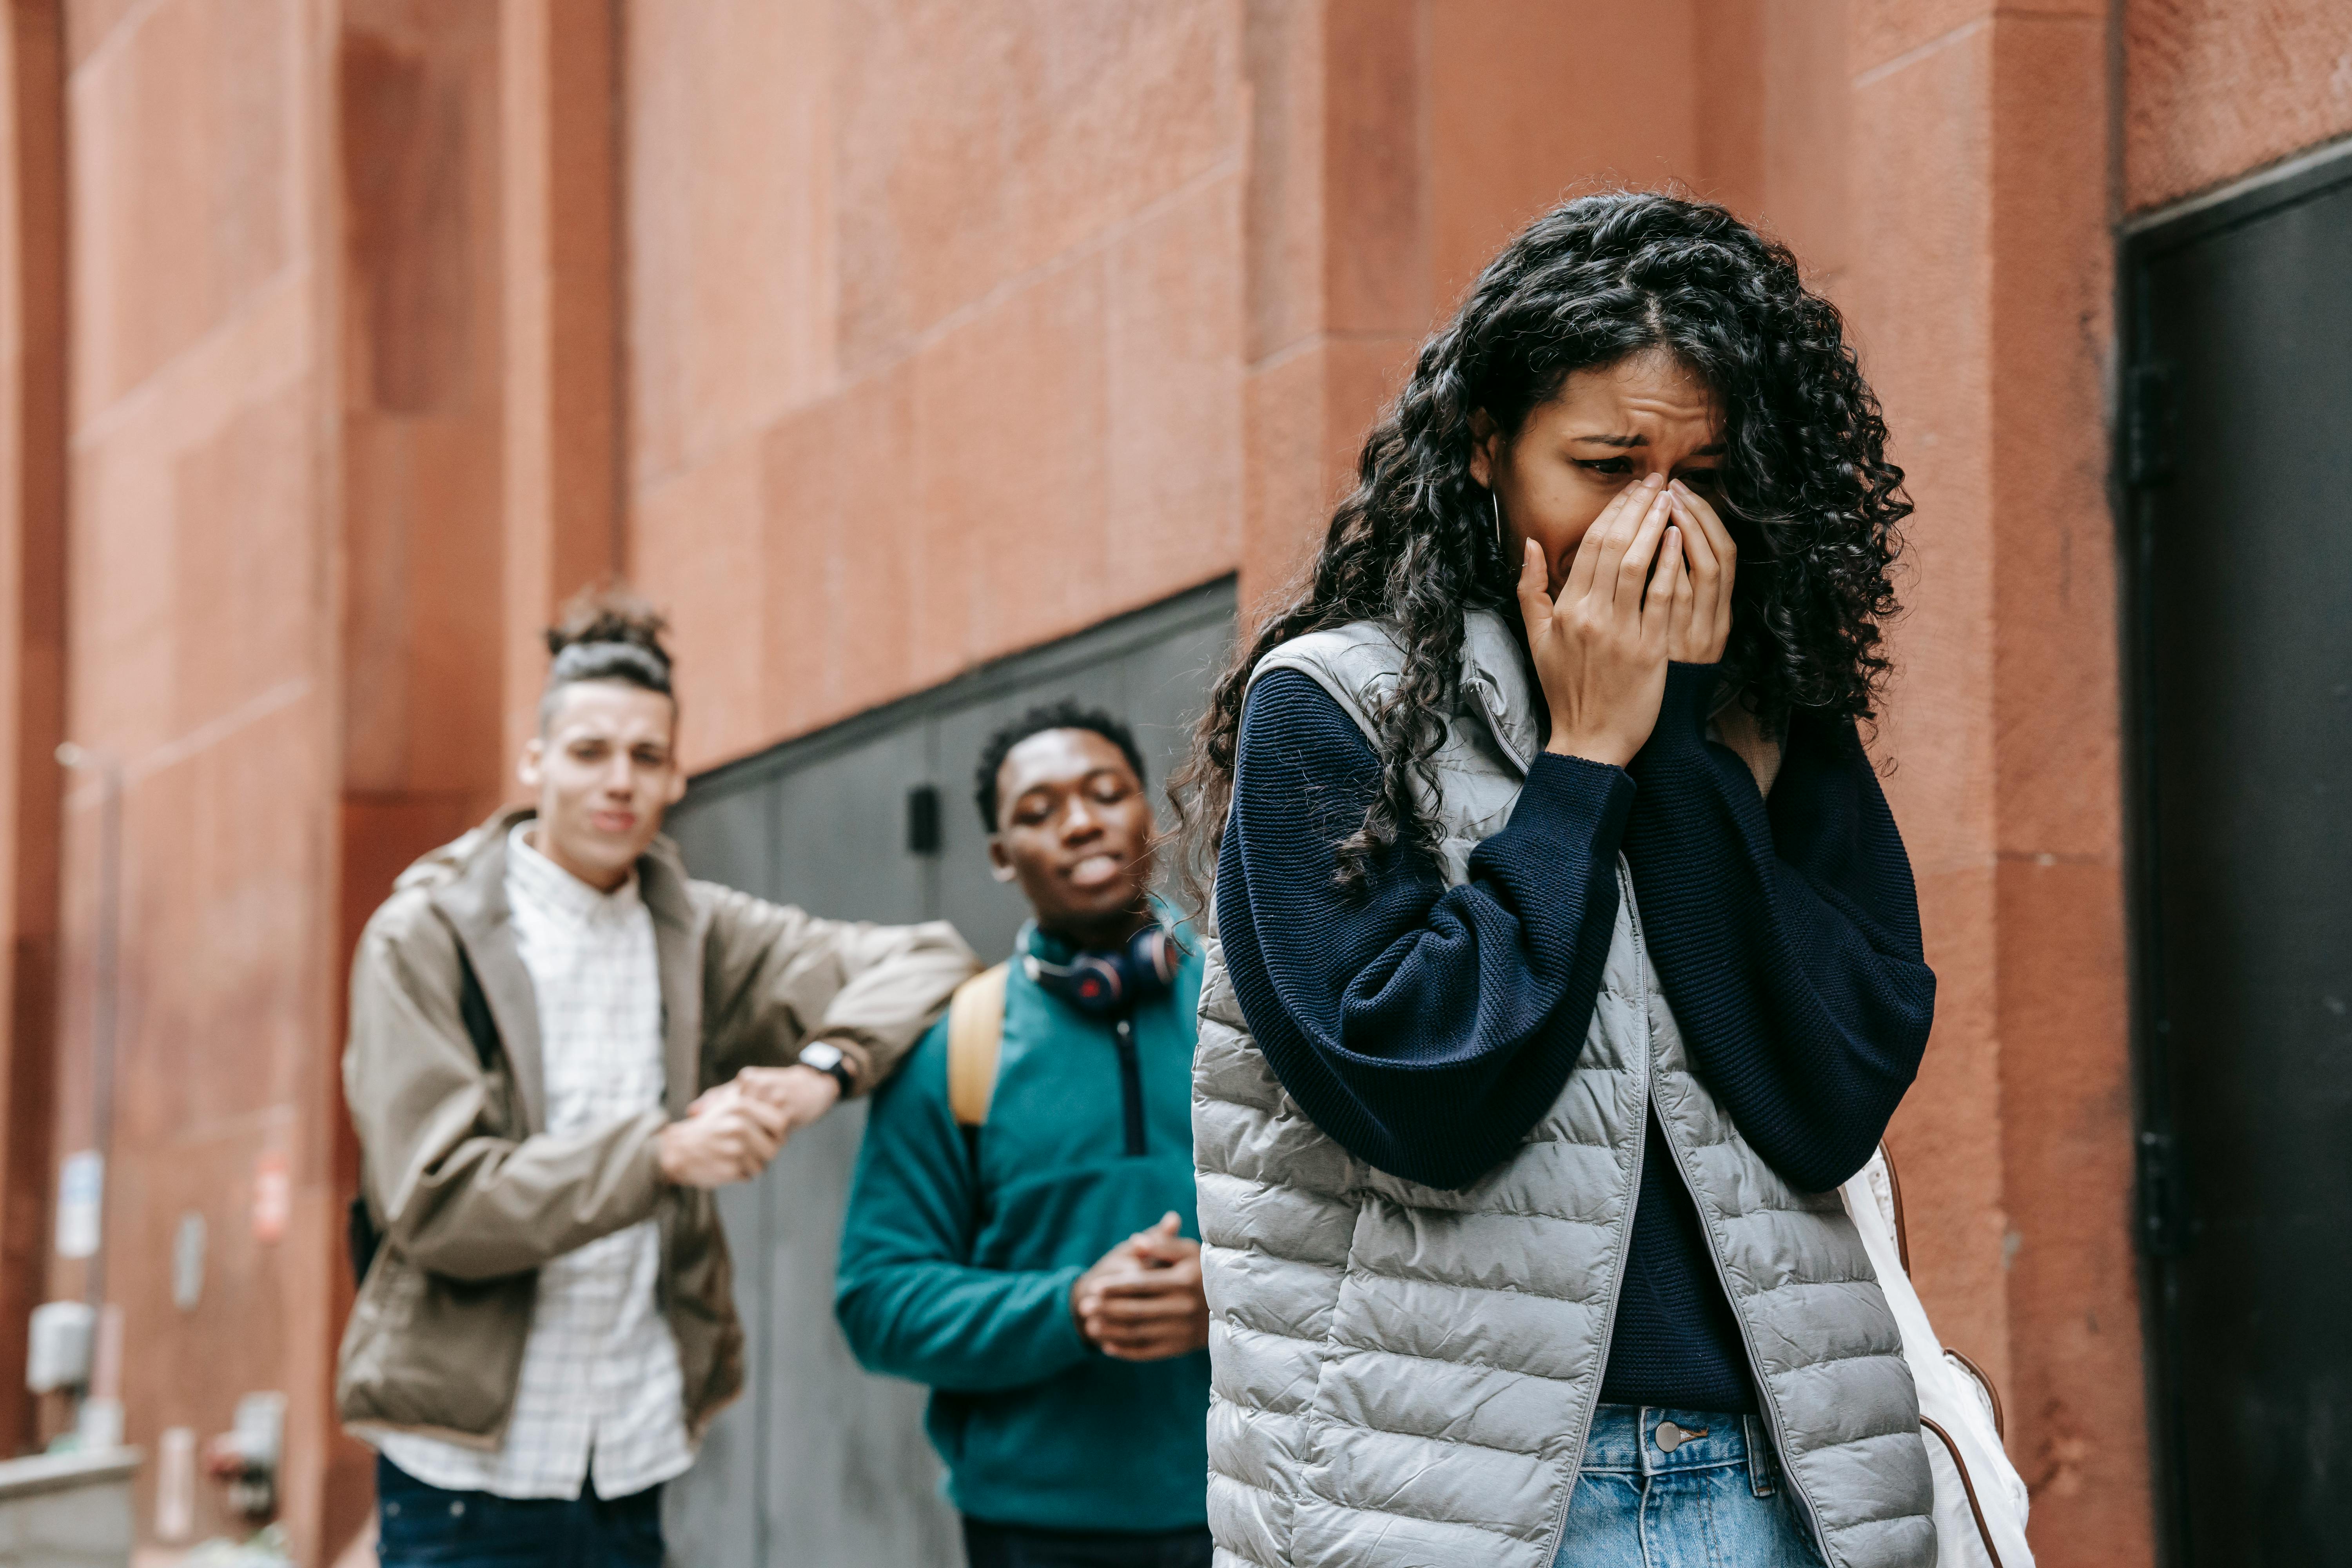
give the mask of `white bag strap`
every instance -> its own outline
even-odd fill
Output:
[[[1840,1192],[1897,1324],[1920,1404],[1923,1431],[1937,1484],[1935,1516],[1941,1568],[2034,1568],[2025,1533],[2030,1497],[2002,1445],[1998,1398],[1973,1363],[1943,1350],[1909,1278],[1899,1187],[1883,1143],[1881,1150]]]
[[[1876,1158],[1883,1165],[1887,1193],[1885,1205],[1890,1213],[1898,1260],[1906,1277],[1911,1267],[1907,1243],[1907,1233],[1899,1173],[1890,1150],[1882,1140],[1877,1148]]]

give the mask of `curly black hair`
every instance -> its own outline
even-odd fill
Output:
[[[1035,734],[1055,730],[1083,730],[1100,735],[1118,747],[1133,770],[1139,785],[1148,782],[1144,762],[1129,725],[1105,710],[1084,707],[1066,698],[1055,703],[1032,707],[1026,713],[998,729],[983,746],[975,767],[974,799],[985,829],[992,835],[998,828],[998,780],[1004,759],[1014,747]]]
[[[1516,562],[1504,560],[1485,489],[1471,477],[1475,416],[1483,412],[1509,437],[1579,370],[1603,368],[1646,351],[1667,351],[1711,388],[1725,414],[1721,511],[1740,552],[1725,674],[1768,728],[1779,729],[1794,708],[1866,721],[1887,668],[1878,625],[1897,609],[1889,576],[1907,502],[1899,468],[1886,460],[1885,421],[1831,303],[1804,286],[1794,257],[1720,206],[1661,194],[1616,192],[1573,199],[1538,218],[1485,268],[1451,321],[1424,343],[1406,386],[1365,439],[1354,490],[1336,508],[1317,559],[1222,673],[1171,791],[1182,824],[1184,887],[1197,901],[1211,877],[1231,797],[1241,712],[1252,668],[1276,646],[1307,633],[1370,618],[1389,624],[1405,652],[1401,678],[1376,718],[1382,783],[1360,830],[1339,847],[1340,884],[1360,886],[1371,855],[1393,844],[1431,850],[1433,828],[1415,805],[1412,779],[1435,783],[1431,761],[1457,698],[1465,611],[1494,607],[1516,623]]]

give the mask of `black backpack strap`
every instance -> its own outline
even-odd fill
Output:
[[[362,1286],[381,1245],[382,1236],[373,1218],[365,1197],[362,1193],[350,1200],[347,1217],[347,1243],[356,1287]]]
[[[502,1047],[481,984],[461,942],[457,948],[460,968],[459,1010],[461,1020],[485,1072],[496,1063]],[[347,1241],[356,1284],[363,1284],[383,1238],[362,1194],[351,1199],[347,1219]]]
[[[487,1072],[496,1062],[501,1050],[499,1037],[483,990],[468,957],[461,943],[458,949],[460,966],[459,1009],[462,1022],[476,1050],[479,1063]]]

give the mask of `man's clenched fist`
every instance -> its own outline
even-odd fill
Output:
[[[1072,1307],[1084,1339],[1110,1357],[1138,1362],[1168,1359],[1202,1348],[1207,1343],[1209,1317],[1203,1291],[1199,1244],[1178,1235],[1179,1216],[1171,1212],[1154,1226],[1122,1242],[1080,1277],[1072,1289]]]
[[[665,1126],[658,1137],[658,1158],[662,1177],[675,1185],[714,1188],[757,1176],[775,1155],[791,1129],[786,1112],[763,1100],[736,1090],[730,1084],[698,1100],[688,1117]]]

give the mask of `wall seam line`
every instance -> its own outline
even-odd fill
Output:
[[[142,407],[164,395],[163,384],[190,362],[232,340],[248,321],[278,302],[287,294],[300,292],[312,283],[317,269],[310,258],[298,258],[247,292],[228,315],[92,412],[86,422],[68,430],[68,448],[77,454],[102,443],[117,426],[133,417]],[[273,393],[312,371],[311,359],[290,360],[280,379],[257,381],[253,390]],[[316,344],[304,344],[305,353],[315,353]],[[223,399],[221,408],[231,406]]]
[[[87,72],[92,72],[104,68],[113,56],[130,47],[129,40],[143,28],[164,4],[164,0],[139,0],[132,8],[117,18],[96,47],[79,63],[68,63],[64,75],[68,88]],[[69,52],[71,41],[69,37],[62,40]]]
[[[1884,80],[1957,43],[1991,27],[1996,18],[1992,16],[1979,16],[1860,72],[1851,79],[1850,89],[1860,90]]]
[[[317,681],[308,675],[284,680],[221,715],[164,742],[133,760],[125,759],[122,777],[126,787],[194,756],[234,733],[300,700],[317,689]],[[99,798],[103,785],[94,782],[69,792],[65,802],[68,809],[85,809]]]

